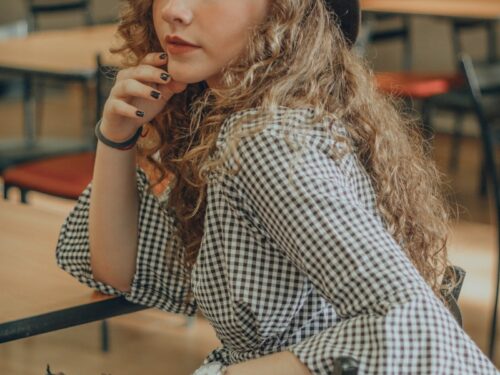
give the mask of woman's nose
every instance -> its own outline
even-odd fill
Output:
[[[171,0],[166,2],[166,3],[162,9],[162,18],[167,22],[172,24],[176,23],[180,23],[189,24],[192,20],[193,14],[192,9],[190,9],[189,1],[183,0]]]

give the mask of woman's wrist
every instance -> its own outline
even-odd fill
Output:
[[[109,147],[114,148],[120,150],[128,150],[134,147],[142,133],[143,126],[141,126],[136,130],[135,134],[124,137],[109,136],[106,128],[106,124],[101,119],[96,125],[95,130],[95,134],[98,140]]]
[[[137,130],[131,129],[127,129],[123,126],[118,125],[111,123],[104,118],[99,119],[100,125],[99,125],[101,133],[105,137],[110,140],[117,143],[121,143],[126,141],[134,136]]]

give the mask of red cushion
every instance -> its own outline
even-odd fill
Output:
[[[4,183],[20,187],[24,189],[36,191],[60,197],[72,199],[77,199],[82,192],[91,180],[94,166],[95,154],[91,152],[81,153],[49,158],[17,165],[6,169],[3,174]]]
[[[376,75],[377,82],[379,89],[388,94],[393,95],[418,99],[425,99],[437,95],[447,93],[453,88],[461,84],[463,80],[460,74],[444,75],[409,72],[378,72]]]

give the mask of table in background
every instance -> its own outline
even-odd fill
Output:
[[[93,142],[93,135],[90,123],[94,123],[94,117],[90,118],[88,111],[84,110],[84,123],[87,127],[84,141],[73,141],[57,139],[38,139],[36,134],[35,101],[32,88],[33,78],[40,77],[81,83],[83,88],[96,78],[96,56],[100,53],[105,61],[115,62],[108,50],[113,45],[116,28],[116,24],[107,24],[69,29],[34,32],[25,37],[7,39],[0,42],[0,72],[23,77],[24,84],[23,91],[24,136],[21,141],[12,139],[4,140],[0,143],[0,172],[11,164],[23,160],[23,154],[27,161],[35,157],[49,156],[54,152],[64,152],[87,151]],[[84,92],[83,97],[87,101],[87,96]],[[85,108],[90,107],[86,101]]]
[[[362,7],[363,11],[371,12],[420,15],[443,17],[490,19],[500,19],[500,1],[496,0],[361,0]]]
[[[100,320],[145,309],[148,307],[133,304],[120,297],[103,295],[78,282],[64,271],[57,267],[55,255],[55,249],[60,228],[66,214],[47,211],[30,206],[0,201],[0,343]]]

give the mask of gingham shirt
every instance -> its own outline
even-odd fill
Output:
[[[444,305],[438,300],[386,228],[376,207],[374,191],[368,175],[354,154],[350,153],[335,161],[331,157],[332,149],[339,147],[329,134],[329,123],[312,123],[312,110],[278,107],[265,130],[251,137],[242,138],[238,148],[241,171],[235,176],[215,173],[210,177],[202,243],[190,283],[182,281],[184,272],[182,259],[165,258],[165,253],[182,245],[177,233],[175,215],[165,207],[165,200],[146,192],[148,181],[144,171],[137,169],[137,184],[140,197],[137,266],[130,292],[124,293],[93,279],[90,264],[88,233],[88,221],[91,184],[83,193],[62,227],[56,251],[58,265],[82,282],[106,294],[123,294],[128,301],[193,316],[198,308],[213,326],[223,346],[208,354],[205,363],[217,360],[228,365],[284,350],[292,351],[315,374],[332,374],[334,358],[348,355],[359,360],[359,374],[496,374],[497,370],[457,323]],[[215,155],[225,149],[229,132],[236,119],[257,108],[234,113],[225,120],[219,133]],[[187,303],[182,301],[190,289],[195,297]],[[244,124],[250,128],[259,124],[259,119]],[[166,259],[173,263],[173,270],[169,273]],[[231,157],[226,163],[230,168],[236,165]]]

